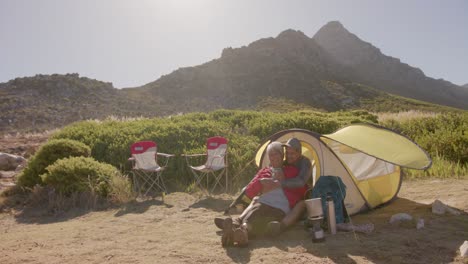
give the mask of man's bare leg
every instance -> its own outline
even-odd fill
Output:
[[[286,229],[298,222],[302,216],[305,210],[305,202],[303,201],[299,201],[294,207],[281,221],[282,222],[277,221],[273,221],[268,223],[268,231],[269,235],[273,236],[277,236],[278,235]]]
[[[302,216],[305,210],[305,202],[302,200],[298,202],[289,213],[285,216],[281,222],[286,228],[291,226],[298,222]]]

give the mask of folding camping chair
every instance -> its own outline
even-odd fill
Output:
[[[161,192],[167,192],[167,190],[162,177],[164,169],[166,168],[170,158],[175,155],[162,153],[157,153],[157,144],[152,141],[140,141],[131,145],[131,153],[132,157],[128,159],[132,162],[133,186],[137,194],[145,196],[152,191]],[[158,155],[165,158],[164,166],[160,166],[157,161]]]
[[[197,154],[185,155],[187,164],[190,168],[192,173],[195,178],[195,184],[202,189],[206,189],[211,194],[218,185],[222,186],[223,185],[221,181],[223,174],[225,175],[225,179],[224,186],[227,193],[228,185],[227,160],[227,147],[228,139],[218,136],[207,139],[207,154]],[[192,157],[204,156],[206,155],[207,157],[205,164],[198,166],[192,166],[190,163]],[[206,188],[203,188],[202,179],[206,177]],[[213,186],[209,188],[210,183],[210,179],[209,175],[213,176],[211,182]]]

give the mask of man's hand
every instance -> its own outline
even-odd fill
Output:
[[[260,181],[262,185],[262,192],[265,193],[277,188],[280,188],[281,186],[280,182],[277,180],[276,180],[269,178],[261,178]]]

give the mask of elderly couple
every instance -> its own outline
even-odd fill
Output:
[[[269,144],[266,151],[269,158],[270,163],[269,167],[260,169],[245,189],[245,194],[250,197],[255,197],[250,204],[242,213],[238,218],[215,218],[215,224],[223,230],[222,241],[222,246],[246,246],[250,238],[258,236],[271,235],[277,235],[287,227],[296,222],[300,217],[305,207],[303,201],[304,195],[308,188],[307,183],[311,176],[311,161],[302,155],[302,148],[300,142],[297,138],[290,138],[285,145],[278,142],[273,142]],[[286,146],[286,161],[283,165],[284,151],[282,146]]]

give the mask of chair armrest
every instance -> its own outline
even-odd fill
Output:
[[[208,154],[204,153],[206,154],[181,154],[181,156],[186,157],[194,157],[201,156],[205,156]]]
[[[129,157],[127,161],[134,161],[136,159],[134,157],[130,157],[130,159]]]
[[[158,152],[157,155],[162,156],[168,158],[176,156],[173,154],[162,153]]]

